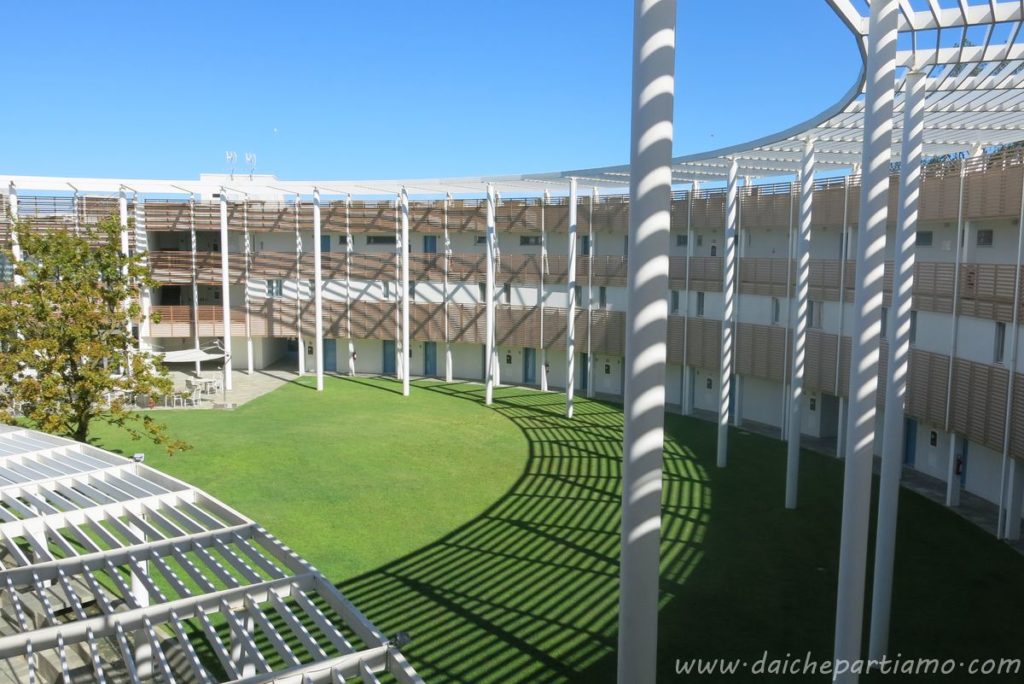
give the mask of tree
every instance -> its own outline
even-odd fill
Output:
[[[86,442],[93,422],[100,421],[125,429],[135,440],[145,437],[164,447],[169,455],[189,447],[171,436],[150,414],[134,410],[130,397],[157,397],[172,392],[172,383],[161,361],[137,350],[130,322],[140,318],[139,296],[142,288],[155,285],[140,254],[126,255],[120,252],[121,225],[112,217],[73,232],[65,230],[35,231],[27,221],[12,225],[25,258],[13,266],[18,284],[7,283],[0,287],[0,422],[12,422],[19,416],[36,429]]]

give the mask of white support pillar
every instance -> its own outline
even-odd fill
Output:
[[[151,334],[150,320],[152,305],[152,289],[143,285],[140,289],[140,309],[141,319],[139,334],[140,349],[148,349],[149,345],[147,341]],[[135,221],[135,249],[137,253],[142,253],[142,257],[148,265],[148,241],[146,233],[144,215],[144,207],[137,194],[133,192],[133,198]]]
[[[199,330],[197,253],[197,239],[194,214],[194,196],[190,195],[189,203],[190,217],[190,238],[191,260],[191,289],[194,339],[194,347],[197,352],[201,349]],[[195,375],[199,378],[201,371],[201,361],[195,360]]]
[[[905,399],[909,364],[912,293],[914,284],[915,248],[923,141],[925,104],[925,80],[922,71],[910,71],[905,77],[905,90],[896,241],[894,255],[891,319],[886,384],[886,401],[883,419],[883,439],[870,623],[869,658],[880,659],[887,654],[890,617],[900,477],[902,468],[905,425]]]
[[[10,182],[8,199],[12,225],[11,228],[11,249],[12,257],[15,263],[22,261],[22,252],[20,246],[18,233],[14,228],[19,219],[19,213],[17,187],[13,182]],[[20,285],[23,281],[23,277],[19,275],[15,275],[13,281],[15,285]]]
[[[796,183],[792,182],[789,188],[789,222],[787,236],[785,297],[786,301],[783,350],[788,350],[790,346],[790,332],[793,327],[792,308],[792,269],[795,255],[796,235],[796,206],[795,197]],[[784,352],[783,359],[783,372],[780,429],[780,438],[785,441],[789,436],[790,414],[790,383],[792,371],[791,366],[792,357]]]
[[[318,187],[313,189],[313,239],[314,261],[314,297],[315,319],[314,327],[316,374],[316,387],[317,391],[323,392],[324,381],[323,320],[322,283],[321,214],[320,195]]]
[[[899,0],[876,0],[871,2],[865,76],[863,167],[859,217],[853,335],[850,363],[850,400],[845,469],[835,628],[834,659],[853,663],[861,656],[872,476],[880,336],[880,319],[883,289],[886,231],[892,139],[892,123]],[[859,681],[859,674],[845,672],[834,680],[848,684]]]
[[[451,200],[451,194],[447,193],[444,202],[443,235],[444,245],[444,280],[443,303],[445,347],[445,381],[450,384],[453,380],[453,363],[450,337],[449,306],[451,295],[449,288],[449,275],[452,252],[448,224],[448,216]]]
[[[302,243],[300,229],[300,220],[301,206],[300,197],[296,195],[294,208],[295,222],[294,226],[296,250],[296,278],[295,287],[296,309],[296,331],[298,347],[298,376],[302,376],[306,373],[305,365],[306,349],[302,329],[302,296],[303,290],[301,272]]]
[[[587,377],[587,397],[592,398],[594,394],[594,363],[591,340],[593,325],[593,302],[594,298],[593,285],[593,277],[594,257],[596,253],[596,237],[593,231],[594,211],[598,196],[598,189],[594,187],[590,198],[588,227],[587,282],[588,293],[587,298],[587,362],[585,370]]]
[[[683,338],[681,404],[681,414],[689,416],[693,415],[694,380],[695,376],[694,369],[689,363],[688,332],[691,313],[690,300],[690,281],[691,263],[694,247],[694,239],[692,229],[692,217],[694,200],[699,189],[699,181],[693,181],[687,203],[686,230],[685,268],[684,287],[682,297],[683,317]]]
[[[223,381],[224,391],[232,391],[231,327],[230,289],[229,280],[229,245],[227,199],[227,190],[221,186],[220,193],[220,247],[222,318],[223,329],[222,342],[224,350],[223,372],[224,376]]]
[[[838,399],[838,419],[836,449],[836,456],[839,460],[845,458],[846,451],[846,431],[848,416],[848,402],[846,397],[840,396]]]
[[[568,259],[567,298],[566,321],[567,360],[566,367],[566,417],[573,418],[573,403],[575,384],[575,315],[577,303],[575,290],[576,286],[577,198],[577,178],[570,178],[569,183],[568,246]]]
[[[537,373],[542,391],[548,391],[548,368],[544,326],[545,308],[546,302],[545,277],[547,270],[547,241],[545,221],[545,214],[546,206],[549,200],[549,191],[545,189],[541,201],[540,224],[541,237],[539,273],[539,292],[538,296],[539,306],[539,348]]]
[[[350,218],[351,194],[346,195],[345,210],[346,258],[345,285],[346,323],[347,351],[347,367],[349,376],[356,376],[356,355],[352,333],[351,316],[352,297],[351,292],[351,263],[353,255],[353,243],[350,228]]]
[[[846,280],[847,264],[849,257],[849,215],[850,181],[851,175],[859,173],[859,165],[854,165],[849,174],[844,177],[844,193],[843,220],[840,238],[839,325],[836,343],[836,369],[834,379],[834,383],[838,397],[838,410],[836,452],[837,458],[841,459],[845,456],[846,413],[847,401],[840,391],[841,384],[839,360],[842,356],[842,346],[844,334],[846,312]]]
[[[670,225],[671,207],[676,8],[675,0],[635,0],[634,25],[630,160],[630,209],[629,213],[623,452],[622,467],[622,506],[617,681],[621,684],[654,684],[656,678],[659,587],[659,558],[667,348]]]
[[[401,266],[401,199],[400,194],[396,196],[394,208],[395,212],[395,281],[396,299],[395,317],[396,331],[395,350],[396,362],[395,366],[396,378],[400,380],[404,377],[406,369],[406,361],[408,353],[402,346],[402,332],[401,303],[403,295],[401,291],[402,287]]]
[[[248,230],[247,213],[247,206],[248,198],[246,197],[243,204],[243,228],[244,250],[244,287],[246,342],[247,368],[247,375],[252,376],[254,372],[254,355],[252,335],[250,289],[250,265],[252,252],[251,245],[251,237]]]
[[[119,210],[120,240],[120,251],[123,256],[127,257],[130,253],[128,227],[129,223],[128,216],[128,209],[126,189],[122,186],[119,190],[118,204]],[[127,316],[127,310],[130,305],[130,301],[126,300],[123,304],[126,311],[125,323],[128,334],[131,335],[132,329],[132,322],[129,316]],[[122,267],[122,274],[126,276],[128,272],[128,267],[126,265]],[[130,372],[130,366],[127,370]]]
[[[491,405],[493,400],[493,393],[496,357],[494,351],[495,338],[494,331],[495,305],[494,299],[495,235],[495,191],[493,185],[487,183],[486,196],[486,270],[485,293],[486,326],[485,343],[485,405]]]
[[[797,241],[796,317],[795,321],[791,380],[789,402],[790,406],[787,454],[785,505],[786,509],[795,509],[797,505],[802,424],[801,413],[803,398],[803,386],[805,366],[809,286],[809,268],[814,181],[815,157],[814,140],[807,139],[804,146],[800,178],[800,225]]]
[[[409,396],[410,389],[411,364],[409,360],[410,341],[409,336],[409,318],[410,292],[409,269],[409,200],[405,187],[403,187],[400,194],[401,210],[401,246],[400,250],[401,266],[401,285],[402,289],[401,298],[401,314],[402,320],[401,329],[403,355],[406,362],[403,377],[403,396]]]
[[[723,293],[722,341],[721,352],[719,415],[717,446],[717,466],[721,468],[727,466],[727,458],[731,384],[733,368],[733,327],[735,323],[735,297],[737,232],[738,220],[738,162],[732,158],[728,173],[726,220],[724,236]]]

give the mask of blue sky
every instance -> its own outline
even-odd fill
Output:
[[[36,0],[4,7],[5,103],[0,110],[0,174],[192,178],[203,172],[226,172],[225,150],[257,154],[257,171],[289,179],[422,177],[551,171],[625,162],[628,156],[632,0],[502,0],[247,2],[140,1],[80,2]],[[790,126],[830,106],[850,87],[861,65],[854,41],[824,0],[679,0],[675,152],[685,154],[748,140]]]

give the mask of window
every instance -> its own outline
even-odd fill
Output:
[[[411,302],[416,302],[416,282],[409,282],[409,298]]]
[[[576,285],[574,289],[575,303],[576,306],[582,306],[583,299],[582,298],[582,286]]]
[[[773,296],[771,303],[771,322],[774,324],[779,324],[781,317],[781,303],[779,298]]]
[[[486,283],[478,283],[479,293],[479,298],[481,301],[486,303]]]
[[[584,256],[590,256],[590,251],[591,243],[590,236],[584,235],[582,238],[582,245],[581,254]]]
[[[680,294],[678,290],[671,290],[671,297],[670,301],[671,305],[670,312],[676,314],[679,312]]]
[[[712,244],[710,250],[710,256],[714,257],[717,256],[717,245]]]
[[[919,247],[931,247],[933,244],[933,231],[919,231],[916,232],[916,237],[915,244]]]
[[[539,246],[541,243],[541,236],[525,235],[520,237],[520,246]]]
[[[505,304],[511,304],[511,287],[509,283],[505,283],[503,286],[503,297]]]
[[[432,254],[437,253],[437,236],[433,235],[428,235],[423,237],[423,249],[424,253],[428,254]]]
[[[929,442],[930,446],[937,447],[938,437],[937,431],[930,431]]]
[[[273,280],[268,280],[267,285],[268,297],[273,298],[279,298],[283,296],[283,280],[277,279]]]
[[[386,301],[391,298],[391,281],[381,281],[382,285],[383,297]]]
[[[917,329],[917,311],[913,310],[910,313],[910,319],[909,342],[912,345],[916,343]]]
[[[339,235],[338,238],[338,244],[341,245],[348,245],[350,241],[350,239],[348,235]]]
[[[604,286],[599,286],[599,308],[603,309],[607,308],[607,288]]]
[[[705,292],[697,292],[697,316],[704,316],[705,306]]]
[[[485,245],[486,243],[486,235],[477,235],[479,236],[475,236],[475,245]]]
[[[977,230],[976,245],[980,247],[991,247],[993,244],[993,230],[989,229],[982,230]]]
[[[1006,324],[1003,322],[995,322],[995,329],[994,363],[1000,364],[1004,363],[1006,330]]]
[[[367,235],[367,245],[397,245],[396,237],[393,235]]]
[[[676,237],[676,242],[677,246],[684,247],[688,246],[688,234],[683,234]]]
[[[699,247],[703,245],[703,236],[701,235],[697,235],[696,244]]]
[[[808,301],[807,320],[807,327],[819,329],[823,327],[822,303],[815,301]]]
[[[887,339],[888,322],[889,314],[889,307],[881,307],[880,332],[880,339]]]

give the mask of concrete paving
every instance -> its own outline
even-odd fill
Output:
[[[232,374],[232,390],[225,393],[221,391],[201,395],[200,405],[194,407],[190,405],[185,409],[235,408],[278,388],[283,384],[297,380],[299,377],[293,366],[275,365],[268,368],[255,371],[250,377],[245,370],[234,370]],[[197,378],[193,369],[183,370],[183,364],[176,364],[169,372],[176,393],[189,393],[187,381]],[[204,369],[199,377],[223,381],[223,372],[216,369]],[[185,410],[181,407],[167,408],[167,410]],[[166,408],[158,404],[157,409]]]

